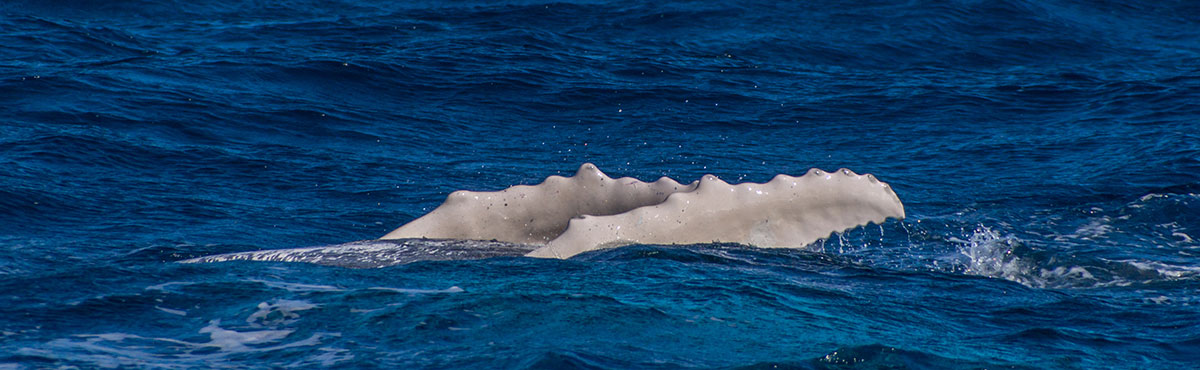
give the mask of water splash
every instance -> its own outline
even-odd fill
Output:
[[[1112,286],[1124,286],[1200,278],[1200,267],[1156,261],[1081,256],[1070,250],[1038,250],[1019,238],[1003,234],[985,226],[978,226],[967,239],[949,238],[956,248],[958,264],[953,270],[964,274],[1004,279],[1034,288],[1096,288]]]
[[[1019,245],[1019,241],[1014,237],[1001,235],[988,227],[980,226],[974,230],[967,240],[951,238],[951,242],[956,244],[957,252],[966,259],[961,266],[963,274],[1001,278],[1030,286],[1038,286],[1037,282],[1030,279],[1027,273],[1031,268],[1030,264],[1014,254],[1014,249]]]

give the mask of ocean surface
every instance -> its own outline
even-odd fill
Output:
[[[0,4],[0,369],[73,368],[793,368],[1182,369],[1200,366],[1200,1],[772,1],[562,2],[7,0]],[[710,173],[734,184],[845,167],[889,182],[906,206],[907,219],[852,229],[802,249],[759,249],[743,245],[633,246],[587,253],[568,260],[505,257],[470,261],[424,261],[384,268],[360,269],[277,262],[177,263],[186,259],[221,253],[328,245],[376,238],[436,207],[454,190],[490,191],[564,175],[589,162],[612,176],[692,181]]]

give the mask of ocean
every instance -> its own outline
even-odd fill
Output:
[[[0,4],[0,369],[81,368],[351,368],[1042,369],[1182,369],[1200,365],[1200,2],[1048,0],[855,2],[583,1],[406,2],[361,0],[289,1],[8,0]],[[738,244],[639,245],[589,252],[564,261],[516,257],[414,263],[366,269],[279,262],[178,263],[213,254],[337,244],[377,238],[437,207],[454,190],[493,191],[573,172],[591,162],[610,175],[689,182],[711,173],[730,183],[766,182],[776,175],[846,168],[887,181],[905,204],[906,218],[847,230],[801,249],[762,249]]]

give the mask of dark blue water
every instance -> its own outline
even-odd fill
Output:
[[[1087,1],[739,2],[625,2],[159,1],[9,1],[0,4],[0,368],[105,367],[662,368],[1192,368],[1200,366],[1200,7],[1196,1],[1126,2]],[[692,181],[709,172],[731,182],[766,181],[776,174],[845,167],[889,181],[906,205],[908,219],[850,230],[803,250],[761,250],[739,245],[636,246],[590,253],[566,261],[520,258],[418,263],[378,269],[351,269],[290,263],[176,264],[178,260],[218,253],[321,245],[376,238],[434,208],[454,189],[494,190],[571,172],[588,161],[614,176]]]

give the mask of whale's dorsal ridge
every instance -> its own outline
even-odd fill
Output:
[[[624,244],[692,244],[714,242],[740,243],[764,247],[801,247],[840,231],[872,223],[881,223],[890,218],[903,219],[905,215],[902,204],[890,187],[871,176],[860,175],[847,169],[828,172],[814,168],[802,177],[780,175],[765,183],[730,184],[712,175],[704,175],[693,191],[676,192],[659,204],[639,208],[615,215],[591,217],[570,223],[566,230],[546,246],[532,252],[527,256],[566,258],[586,251]]]
[[[551,176],[538,185],[521,185],[494,192],[455,191],[446,202],[428,214],[385,235],[382,239],[418,238],[496,240],[503,242],[539,245],[529,256],[566,258],[585,251],[631,243],[654,244],[687,244],[717,242],[749,244],[764,247],[800,247],[839,231],[870,223],[880,223],[889,218],[904,219],[903,206],[891,188],[871,175],[860,175],[844,167],[833,172],[812,168],[800,177],[779,174],[766,183],[728,183],[710,173],[686,185],[664,176],[653,182],[645,182],[631,177],[611,178],[592,163],[583,163],[572,177]]]
[[[570,219],[583,215],[609,215],[622,213],[639,207],[660,203],[668,196],[681,188],[675,181],[647,183],[631,178],[624,178],[620,181],[613,180],[593,164],[585,163],[570,177],[550,176],[538,185],[518,185],[503,190],[490,192],[456,191],[449,196],[447,201],[429,213],[385,235],[380,239],[419,238],[496,240],[510,243],[545,244],[559,235],[567,228]]]

